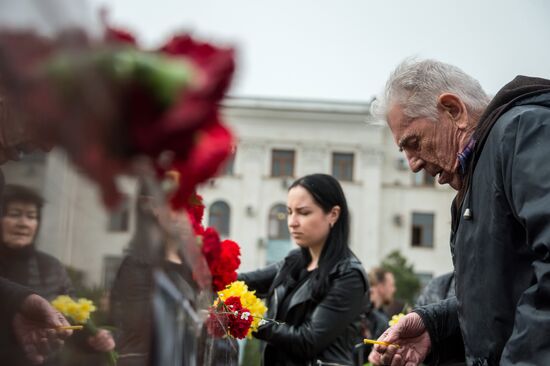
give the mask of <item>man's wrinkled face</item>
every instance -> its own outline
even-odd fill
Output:
[[[438,121],[433,121],[427,118],[417,118],[411,119],[404,114],[402,106],[394,103],[387,116],[388,124],[392,132],[394,139],[400,150],[404,152],[408,161],[410,168],[413,172],[418,172],[423,169],[434,178],[438,174],[438,184],[448,184],[456,190],[461,189],[462,179],[459,173],[459,163],[457,155],[460,151],[459,142],[459,129],[452,121],[449,115],[444,113],[440,114]]]

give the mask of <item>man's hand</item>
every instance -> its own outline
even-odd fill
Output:
[[[408,366],[417,366],[424,360],[430,350],[431,344],[429,335],[420,316],[416,313],[411,313],[400,319],[398,323],[384,332],[378,340],[390,343],[398,344],[399,348],[392,346],[387,346],[375,345],[369,356],[369,362],[375,365]]]
[[[99,352],[108,352],[114,350],[115,344],[114,340],[110,332],[104,329],[100,329],[95,335],[88,338],[88,342],[93,349]]]
[[[58,327],[70,325],[64,317],[50,305],[48,301],[35,294],[31,294],[23,302],[13,321],[13,329],[18,342],[28,358],[35,364],[42,364],[49,354],[60,348],[63,344],[63,340],[72,334],[72,330],[57,330]]]

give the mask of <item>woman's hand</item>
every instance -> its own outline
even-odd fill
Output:
[[[88,342],[91,347],[95,350],[99,352],[108,352],[114,350],[115,344],[114,340],[110,332],[104,329],[100,329],[97,334],[88,338]]]

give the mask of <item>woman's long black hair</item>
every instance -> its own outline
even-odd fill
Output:
[[[313,300],[319,302],[326,294],[330,286],[329,273],[340,261],[350,256],[351,252],[348,247],[349,237],[349,212],[346,199],[342,188],[339,182],[332,176],[325,174],[311,174],[298,179],[290,186],[289,191],[298,186],[302,187],[308,191],[312,196],[315,202],[322,208],[325,213],[329,213],[333,207],[340,206],[340,213],[338,219],[330,230],[318,262],[318,269],[315,275],[312,279],[312,296]],[[298,273],[310,263],[312,259],[308,248],[301,248],[301,254],[292,258],[287,258],[287,266],[288,272],[279,277],[279,281],[273,284],[272,289],[282,282],[288,274],[295,276]]]

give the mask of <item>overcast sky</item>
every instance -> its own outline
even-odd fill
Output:
[[[111,21],[117,25],[127,27],[135,32],[145,46],[157,45],[170,34],[178,30],[187,30],[205,39],[235,46],[238,51],[238,75],[230,93],[237,96],[321,99],[352,101],[366,101],[381,90],[390,71],[403,59],[410,56],[435,58],[455,64],[478,79],[488,93],[493,93],[517,74],[522,74],[550,78],[550,0],[470,0],[452,1],[430,0],[276,0],[157,0],[153,1],[133,0],[90,0],[94,6],[104,4],[109,8]]]

